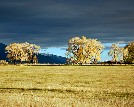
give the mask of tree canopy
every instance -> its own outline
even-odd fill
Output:
[[[117,42],[116,44],[112,44],[110,51],[108,53],[109,56],[112,56],[112,60],[115,62],[122,60],[123,60],[123,51],[126,52],[122,49],[124,48],[119,47],[119,44]]]
[[[66,53],[68,60],[69,63],[81,64],[88,63],[95,63],[101,60],[101,59],[100,55],[104,47],[99,40],[98,42],[97,39],[90,39],[90,38],[88,39],[84,36],[81,37],[83,38],[75,37],[69,40],[68,45],[67,53]]]
[[[34,44],[31,44],[26,42],[24,43],[15,43],[11,44],[4,49],[6,50],[8,54],[7,53],[7,58],[9,58],[11,62],[12,60],[14,63],[14,65],[17,60],[21,62],[24,61],[31,61],[33,57],[33,55],[38,53],[40,49],[40,46],[38,46]]]
[[[123,48],[127,51],[127,55],[124,56],[125,62],[128,63],[134,63],[134,41],[132,42],[131,42]]]

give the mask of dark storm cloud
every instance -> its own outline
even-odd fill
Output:
[[[96,38],[101,41],[106,43],[107,42],[113,42],[122,41],[129,42],[134,40],[134,30],[133,32],[134,24],[134,0],[22,0],[0,0],[0,42],[8,44],[14,42],[24,42],[26,41],[31,43],[35,43],[43,47],[54,46],[62,46],[67,45],[67,40],[75,36],[80,36],[84,35],[91,38]]]

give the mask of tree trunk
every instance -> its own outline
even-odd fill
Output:
[[[16,60],[13,61],[14,65],[16,65]]]
[[[20,64],[22,64],[22,61],[20,59]]]

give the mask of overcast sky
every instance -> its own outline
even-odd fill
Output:
[[[55,47],[62,47],[67,46],[68,39],[72,38],[72,37],[85,35],[88,38],[96,38],[103,43],[112,43],[120,41],[126,43],[134,40],[134,0],[0,0],[0,42],[7,44],[15,42],[26,42],[34,43],[41,46],[42,48]]]

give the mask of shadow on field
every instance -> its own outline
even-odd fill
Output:
[[[4,92],[13,91],[46,91],[57,92],[62,93],[67,92],[74,93],[78,93],[78,91],[77,90],[65,89],[56,89],[42,88],[44,89],[36,88],[0,88],[0,92]],[[81,92],[83,91],[82,89]],[[79,92],[80,92],[80,91],[79,90]]]
[[[64,89],[52,89],[46,88],[42,89],[38,88],[0,88],[0,92],[5,93],[6,92],[13,93],[11,92],[16,92],[17,90],[17,92],[32,91],[48,91],[52,92],[65,93],[71,93],[76,94],[85,93],[89,92],[87,93],[92,93],[93,96],[98,98],[99,97],[113,97],[122,98],[120,97],[129,98],[134,98],[134,93],[132,92],[106,92],[108,91],[99,92],[95,91],[97,92],[88,91],[80,90]]]

